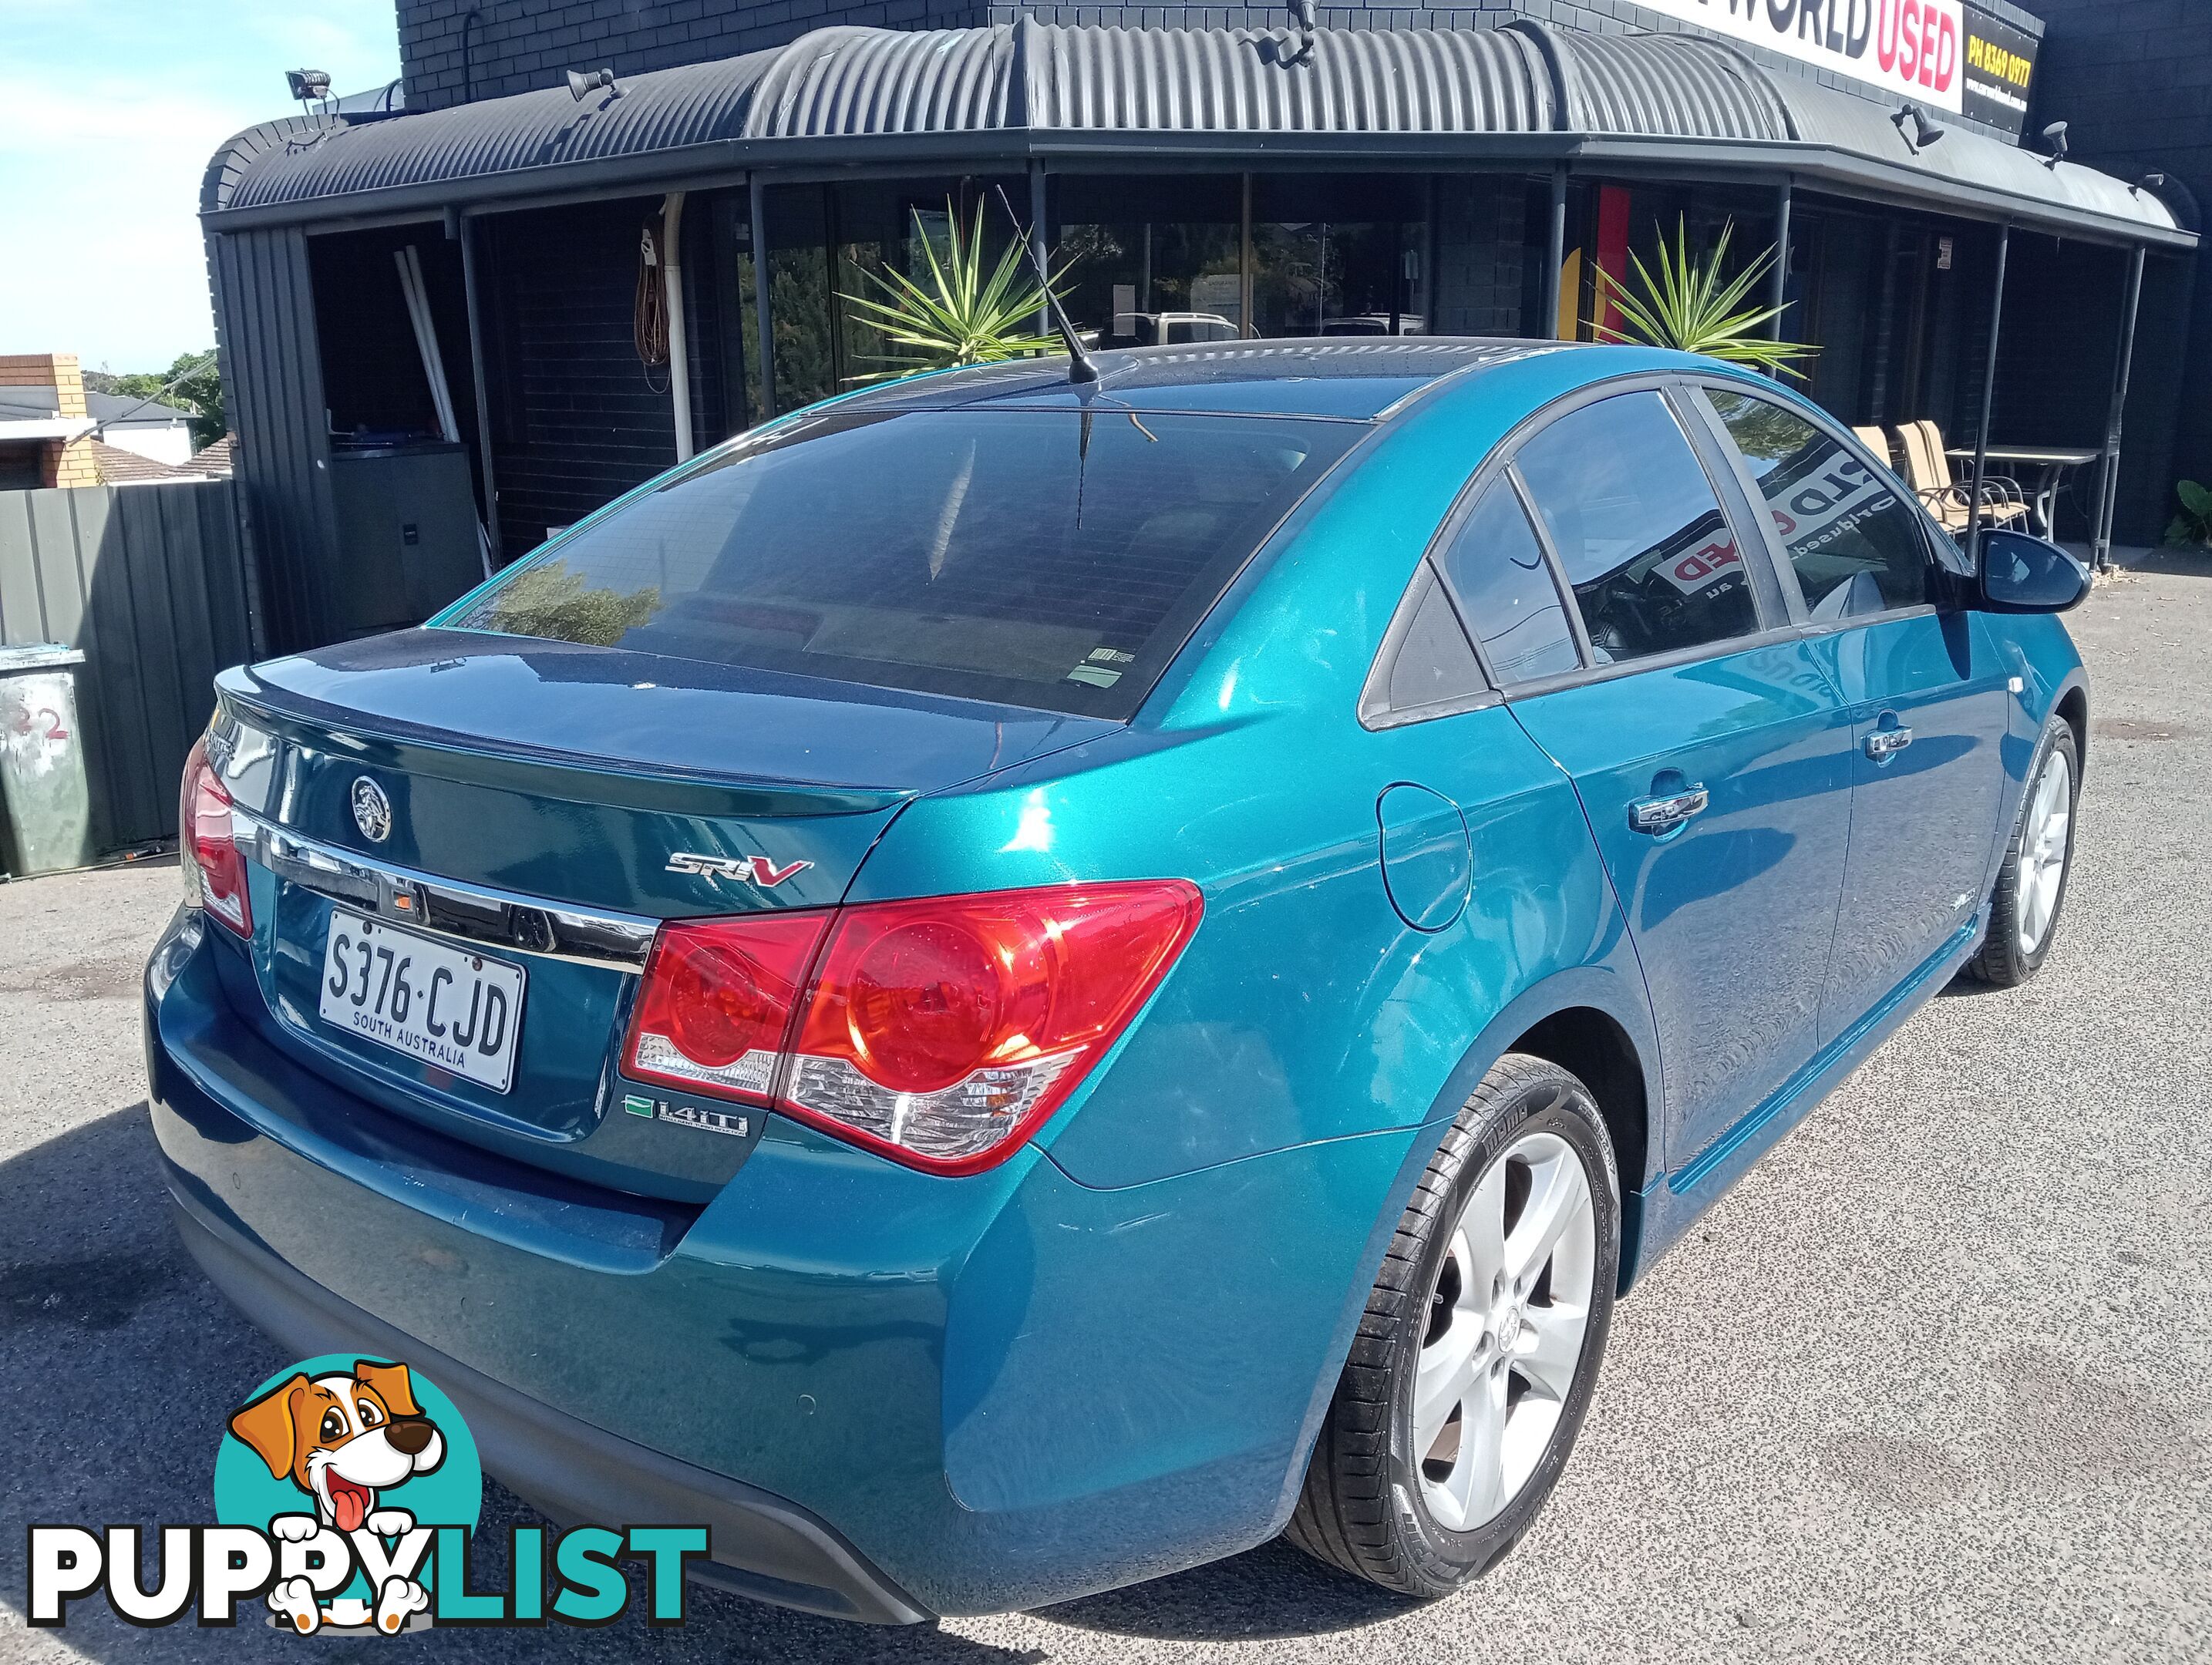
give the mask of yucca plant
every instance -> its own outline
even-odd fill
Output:
[[[1030,273],[1027,252],[1018,240],[1010,242],[988,276],[984,273],[982,204],[978,203],[972,224],[964,227],[950,199],[946,204],[951,246],[942,257],[915,210],[915,233],[927,265],[926,284],[896,270],[861,271],[879,293],[872,295],[839,295],[861,320],[881,331],[890,343],[908,350],[863,355],[887,368],[848,379],[857,383],[886,380],[927,369],[994,362],[1058,349],[1057,338],[1031,332],[1045,296]]]
[[[1734,223],[1726,223],[1711,252],[1701,260],[1691,256],[1685,223],[1678,218],[1677,235],[1671,251],[1662,233],[1656,274],[1636,255],[1630,256],[1641,295],[1601,268],[1598,274],[1601,313],[1607,302],[1618,308],[1629,327],[1628,332],[1600,325],[1595,332],[1602,338],[1674,348],[1804,379],[1790,361],[1813,355],[1819,349],[1809,344],[1774,340],[1758,331],[1778,315],[1781,308],[1745,302],[1777,258],[1771,247],[1759,256],[1731,281],[1723,281]]]

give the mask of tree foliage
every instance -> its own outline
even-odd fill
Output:
[[[86,372],[83,379],[88,388],[135,399],[149,399],[187,412],[196,449],[213,443],[228,431],[216,353],[210,349],[179,355],[165,371],[130,373]]]
[[[605,647],[616,646],[628,631],[647,622],[660,608],[660,593],[656,586],[629,592],[586,586],[583,575],[557,560],[520,573],[489,596],[486,628],[504,633]]]

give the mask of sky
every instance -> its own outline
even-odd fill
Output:
[[[338,94],[378,88],[399,74],[392,0],[0,0],[0,353],[75,351],[86,368],[125,372],[164,368],[179,355],[213,345],[213,329],[197,210],[201,178],[211,154],[228,137],[258,122],[291,113],[283,71],[301,67],[327,70]]]

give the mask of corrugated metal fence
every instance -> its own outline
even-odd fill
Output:
[[[257,654],[261,636],[233,481],[0,492],[0,646],[54,641],[83,649],[79,697],[98,836],[106,848],[175,836],[177,785],[185,756],[212,713],[214,674]]]

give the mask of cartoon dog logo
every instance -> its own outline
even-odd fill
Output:
[[[277,1515],[269,1526],[278,1540],[305,1543],[325,1528],[349,1535],[365,1527],[380,1539],[401,1538],[416,1528],[408,1510],[380,1506],[380,1493],[437,1468],[445,1458],[446,1442],[438,1427],[418,1408],[408,1366],[360,1359],[350,1374],[295,1375],[232,1413],[228,1430],[265,1462],[272,1479],[288,1480],[313,1503],[313,1514]],[[349,1627],[373,1622],[380,1632],[395,1632],[428,1603],[428,1593],[413,1578],[388,1577],[371,1604],[343,1598],[322,1607],[306,1577],[280,1581],[266,1598],[271,1609],[305,1635],[325,1622]]]

